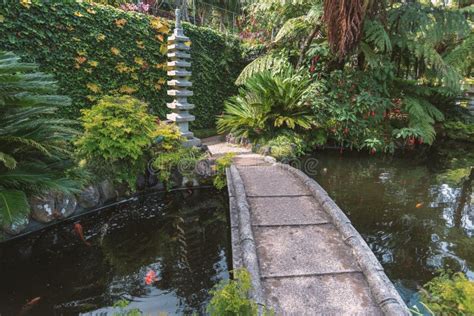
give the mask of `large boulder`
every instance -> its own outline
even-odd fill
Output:
[[[10,235],[17,235],[23,232],[26,228],[29,223],[29,216],[24,216],[20,218],[19,218],[11,224],[9,225],[6,224],[2,226],[3,231]]]
[[[74,213],[77,208],[78,203],[76,198],[74,195],[70,194],[58,194],[56,197],[56,203],[54,213],[56,218],[66,218],[70,216]]]
[[[48,223],[52,221],[56,218],[55,215],[56,200],[55,195],[51,192],[49,192],[44,194],[32,196],[30,199],[31,217],[41,223]]]
[[[105,180],[99,183],[99,185],[100,197],[102,202],[106,202],[114,200],[117,198],[117,193],[114,187],[112,182],[108,180]]]
[[[90,185],[86,187],[77,195],[77,201],[79,205],[83,208],[87,209],[97,207],[100,203],[100,194],[99,190],[96,186]]]

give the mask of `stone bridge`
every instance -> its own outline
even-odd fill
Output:
[[[227,179],[230,203],[233,269],[244,267],[251,273],[253,285],[252,296],[260,306],[264,305],[274,310],[277,315],[410,315],[409,311],[373,253],[342,211],[321,187],[317,183],[302,172],[288,165],[277,163],[270,157],[264,157],[220,143],[211,143],[207,144],[211,152],[217,155],[231,151],[239,153],[234,159],[234,163],[227,171]]]

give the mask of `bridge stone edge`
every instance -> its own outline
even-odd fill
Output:
[[[275,162],[274,165],[295,175],[308,189],[324,210],[330,217],[332,222],[344,237],[345,241],[352,249],[358,263],[366,278],[372,294],[381,308],[385,315],[393,316],[404,315],[411,315],[406,305],[395,288],[393,284],[386,275],[383,268],[363,238],[353,226],[345,214],[329,196],[325,190],[314,180],[301,171],[287,164]],[[268,162],[273,161],[270,156]]]

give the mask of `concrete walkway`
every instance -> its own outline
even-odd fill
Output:
[[[227,172],[231,217],[233,268],[246,267],[252,275],[254,289],[252,296],[260,304],[271,308],[279,315],[410,315],[404,303],[383,271],[382,267],[369,248],[344,214],[317,183],[298,170],[238,147],[221,142],[216,139],[214,143],[206,141],[212,154],[219,155],[232,150],[238,154],[234,160],[234,164]]]

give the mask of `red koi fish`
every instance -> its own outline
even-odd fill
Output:
[[[21,309],[19,315],[25,315],[37,304],[38,304],[41,298],[42,297],[36,297],[28,301],[27,302]]]
[[[145,284],[147,285],[151,285],[153,283],[158,281],[158,279],[155,271],[151,270],[146,274],[145,280]]]
[[[91,244],[85,240],[83,233],[83,228],[81,224],[79,223],[75,223],[74,226],[74,230],[75,232],[80,238],[87,246],[91,246]]]

